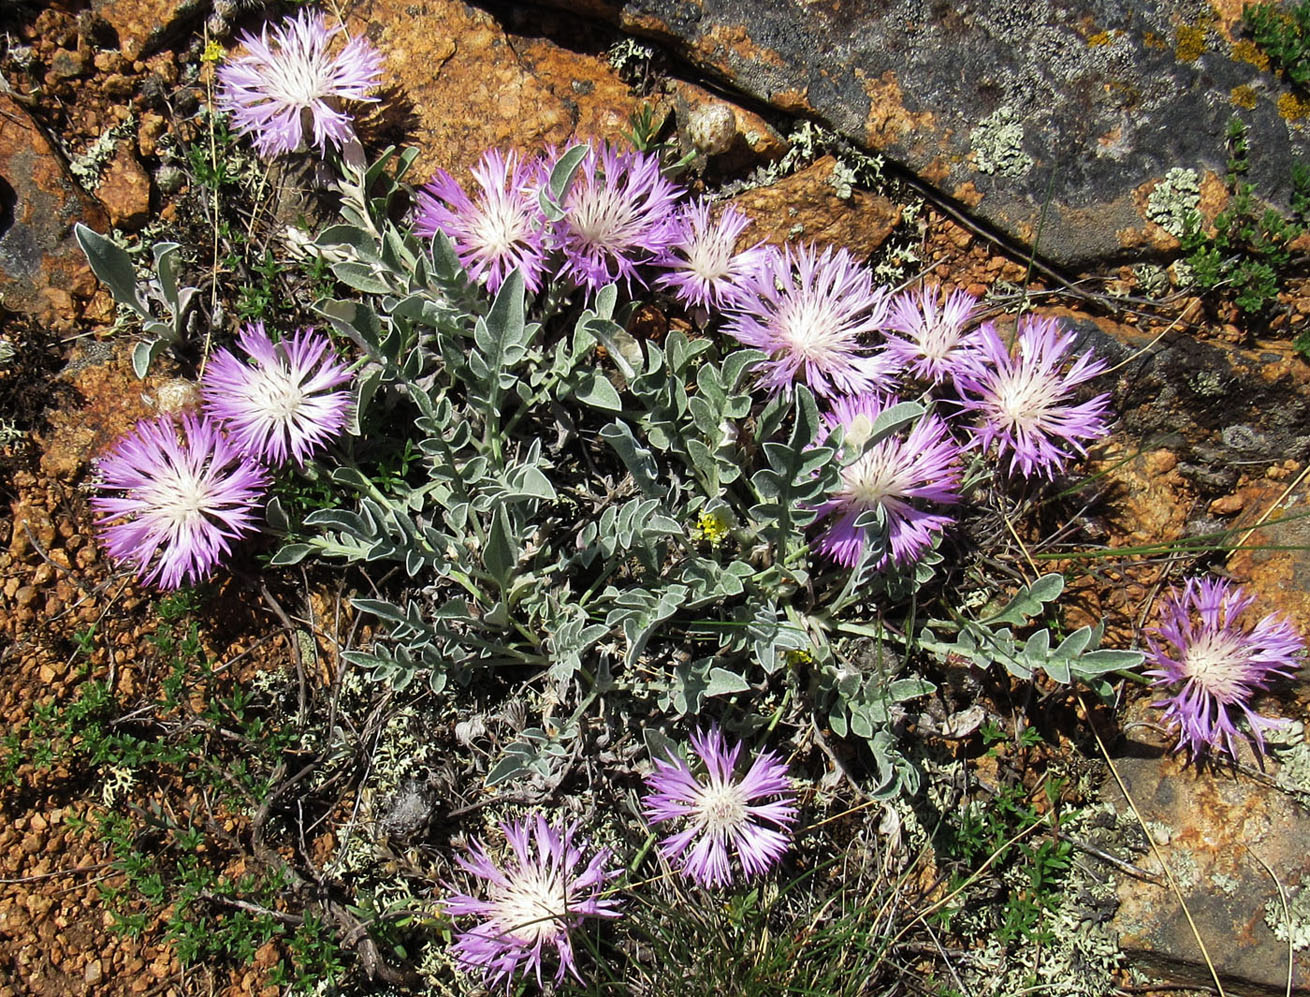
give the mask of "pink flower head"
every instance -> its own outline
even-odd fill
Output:
[[[738,310],[725,329],[742,343],[762,350],[768,357],[757,367],[763,383],[774,393],[790,393],[794,382],[803,381],[818,395],[860,394],[882,388],[890,378],[892,367],[886,353],[874,353],[863,341],[884,326],[888,301],[886,292],[873,286],[872,274],[843,249],[819,251],[805,244],[796,250],[767,247],[755,273],[746,279],[735,306]]]
[[[788,848],[790,829],[795,820],[794,796],[785,764],[770,752],[756,756],[745,776],[735,777],[734,770],[743,746],[740,742],[729,749],[716,725],[707,732],[691,734],[692,747],[706,768],[703,777],[695,776],[687,763],[680,758],[654,759],[655,772],[645,778],[650,790],[643,803],[647,819],[652,825],[668,821],[685,821],[685,828],[659,841],[659,850],[685,876],[702,885],[727,885],[734,879],[729,854],[734,851],[746,877],[758,875],[775,865]]]
[[[349,40],[335,57],[328,52],[332,37],[343,30],[340,24],[329,29],[324,14],[303,10],[296,17],[285,20],[271,32],[275,46],[270,45],[267,25],[258,38],[245,33],[239,39],[249,53],[219,68],[218,107],[230,113],[236,132],[251,135],[260,154],[269,158],[299,150],[304,144],[304,119],[307,114],[312,124],[314,146],[325,152],[329,143],[340,148],[354,137],[351,116],[339,110],[339,100],[376,101],[368,93],[381,82],[381,55],[362,37]]]
[[[99,515],[97,529],[112,560],[132,565],[141,580],[169,590],[202,580],[230,551],[230,542],[254,531],[255,506],[268,482],[264,470],[246,460],[210,420],[187,413],[182,416],[181,430],[169,415],[142,421],[98,460],[98,488],[108,493],[91,498],[91,505]]]
[[[979,361],[956,374],[956,386],[962,397],[961,406],[979,414],[980,424],[972,430],[974,441],[985,451],[995,442],[998,456],[1010,455],[1010,470],[1031,477],[1038,474],[1053,477],[1074,453],[1085,454],[1085,443],[1107,435],[1108,393],[1077,404],[1070,402],[1077,386],[1103,373],[1107,366],[1088,351],[1064,369],[1075,339],[1054,319],[1027,315],[1020,318],[1017,327],[1017,353],[1012,357],[991,322],[981,325]]]
[[[532,969],[540,986],[545,947],[554,947],[559,963],[554,982],[559,983],[567,970],[580,981],[569,933],[587,917],[619,917],[618,901],[601,896],[605,882],[622,871],[604,869],[612,854],[604,847],[582,866],[584,845],[575,844],[576,823],[559,830],[538,814],[534,821],[512,822],[500,825],[513,852],[503,866],[491,860],[481,840],[468,845],[468,858],[456,856],[456,864],[485,884],[488,900],[465,894],[451,895],[444,903],[451,915],[480,917],[478,926],[458,933],[452,949],[459,964],[470,971],[482,971],[490,986],[504,979],[507,990],[516,974]]]
[[[1219,748],[1236,758],[1235,737],[1247,737],[1259,753],[1264,750],[1263,730],[1285,725],[1286,721],[1260,716],[1249,705],[1256,690],[1266,690],[1275,678],[1292,678],[1306,643],[1289,622],[1268,613],[1253,625],[1239,623],[1238,618],[1257,601],[1245,593],[1241,587],[1220,579],[1188,579],[1182,590],[1172,589],[1164,596],[1159,627],[1147,630],[1148,662],[1155,667],[1145,672],[1161,690],[1173,690],[1153,705],[1164,710],[1165,724],[1178,732],[1178,747],[1188,749],[1194,758]],[[1250,733],[1245,736],[1234,724],[1235,713],[1245,716]]]
[[[302,467],[306,459],[341,432],[349,416],[351,401],[349,391],[330,391],[350,378],[347,368],[331,354],[329,337],[310,328],[274,343],[260,321],[243,327],[237,342],[254,363],[252,367],[224,349],[215,352],[207,366],[201,387],[206,412],[222,423],[241,451],[275,467],[292,460]]]
[[[934,537],[955,519],[923,508],[924,504],[956,504],[959,500],[961,448],[951,436],[943,419],[931,412],[914,423],[908,431],[898,431],[875,444],[841,469],[841,483],[835,492],[816,508],[819,519],[832,519],[816,543],[818,550],[846,568],[857,564],[874,527],[859,523],[871,513],[880,513],[884,524],[883,552],[875,567],[913,563],[930,547]],[[862,451],[878,417],[896,401],[871,394],[837,399],[825,419],[828,430],[843,426],[847,451]]]
[[[563,202],[565,217],[554,226],[554,242],[564,255],[560,274],[594,290],[620,279],[645,285],[636,268],[662,257],[677,234],[675,206],[680,191],[662,175],[658,157],[636,151],[621,152],[605,144],[585,157]]]
[[[720,309],[731,304],[744,280],[754,273],[764,258],[764,250],[760,245],[736,253],[735,246],[743,231],[751,224],[752,220],[732,206],[725,207],[716,221],[712,218],[710,202],[702,198],[685,205],[678,217],[679,227],[663,264],[671,271],[657,279],[657,286],[671,291],[676,298],[689,307],[705,309]]]
[[[953,292],[939,305],[939,289],[923,287],[918,290],[902,292],[892,300],[884,329],[903,334],[901,336],[887,334],[887,352],[922,380],[938,383],[961,371],[979,350],[981,339],[977,330],[969,331],[968,327],[976,312],[977,299],[961,289]]]
[[[547,252],[545,245],[546,225],[539,208],[538,192],[545,178],[540,161],[520,162],[516,153],[488,149],[471,172],[482,191],[474,200],[446,170],[438,170],[431,181],[418,192],[414,223],[416,234],[431,238],[440,229],[450,238],[462,263],[474,280],[484,280],[488,290],[494,294],[514,268],[521,272],[527,288],[536,293],[541,287]]]

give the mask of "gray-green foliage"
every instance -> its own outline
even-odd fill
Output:
[[[157,243],[151,246],[155,273],[143,283],[139,279],[130,254],[115,242],[78,222],[75,226],[75,235],[97,277],[107,285],[117,303],[126,307],[137,316],[148,339],[135,345],[132,355],[133,368],[138,377],[144,378],[152,362],[164,349],[181,344],[186,339],[188,318],[198,289],[179,285],[180,245],[170,242]],[[151,303],[162,305],[164,319],[156,318]]]
[[[1038,629],[1021,642],[1012,629],[1042,615],[1063,591],[1064,579],[1060,574],[1043,575],[1030,585],[1023,586],[1000,611],[977,621],[958,617],[950,621],[934,621],[921,633],[920,644],[947,661],[954,655],[982,668],[998,662],[1015,678],[1031,680],[1039,670],[1058,682],[1065,683],[1078,680],[1099,688],[1107,673],[1138,667],[1144,658],[1141,651],[1098,649],[1104,630],[1103,624],[1081,627],[1068,634],[1053,647],[1049,628]],[[954,641],[938,639],[936,631],[954,631]]]
[[[934,691],[910,666],[914,642],[901,630],[867,624],[887,601],[910,605],[942,559],[934,550],[912,567],[878,569],[886,549],[874,541],[854,571],[817,571],[805,531],[841,480],[841,468],[925,414],[917,401],[894,405],[852,446],[839,429],[829,433],[814,395],[803,385],[766,403],[752,396],[750,372],[763,354],[674,329],[659,343],[634,338],[616,286],[605,287],[567,314],[553,289],[530,297],[519,274],[508,276],[492,300],[470,284],[449,241],[440,233],[429,245],[392,220],[407,158],[391,176],[379,164],[347,175],[344,222],[321,233],[314,247],[354,296],[317,302],[317,311],[362,351],[354,429],[363,456],[370,425],[401,433],[423,458],[418,473],[380,476],[364,459],[343,462],[329,473],[349,501],[310,513],[274,559],[289,565],[311,555],[377,567],[409,581],[384,597],[355,599],[355,606],[387,624],[386,637],[347,656],[375,679],[402,688],[419,679],[438,692],[498,668],[520,665],[539,670],[572,712],[558,736],[525,731],[492,770],[495,783],[527,775],[548,778],[582,715],[602,694],[620,692],[629,709],[674,719],[698,716],[712,701],[730,699],[751,711],[785,694],[802,717],[869,745],[884,796],[917,786],[917,771],[900,755],[893,729],[901,704]],[[1064,682],[1124,666],[1124,656],[1093,650],[1099,633],[1081,630],[1050,651],[1042,631],[1020,649],[1010,631],[993,626],[1059,594],[1043,581],[991,621],[954,623],[954,645],[925,632],[925,646],[984,666],[995,660],[1026,678],[1037,665]],[[543,212],[558,212],[580,160],[566,153],[540,196]],[[273,502],[267,517],[273,528],[294,532],[286,511]],[[886,524],[872,511],[857,522],[875,537]],[[707,518],[720,525],[712,537],[697,528]]]

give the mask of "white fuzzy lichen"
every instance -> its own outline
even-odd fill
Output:
[[[1024,176],[1033,168],[1034,160],[1023,149],[1024,128],[1020,117],[1015,108],[1003,106],[980,122],[970,133],[971,145],[975,168],[982,173],[1015,178]]]
[[[1299,888],[1288,896],[1286,910],[1281,897],[1272,897],[1265,905],[1265,921],[1279,941],[1286,943],[1290,940],[1291,947],[1298,952],[1310,947],[1310,876],[1302,878]]]
[[[1200,201],[1200,177],[1194,169],[1174,168],[1169,170],[1148,196],[1146,214],[1148,220],[1160,226],[1173,236],[1180,237],[1197,221]]]

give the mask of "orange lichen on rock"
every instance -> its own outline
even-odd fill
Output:
[[[865,142],[873,148],[885,148],[896,143],[908,133],[920,130],[927,134],[933,128],[934,118],[930,112],[912,112],[905,108],[903,92],[895,73],[889,69],[877,78],[870,78],[857,67],[854,72],[869,98],[870,106],[865,122]]]
[[[1230,92],[1230,98],[1234,105],[1246,109],[1253,109],[1256,105],[1258,96],[1254,88],[1248,85],[1241,85],[1233,88]]]
[[[1276,103],[1280,116],[1288,121],[1297,121],[1310,115],[1310,102],[1296,94],[1288,92],[1280,95]]]
[[[953,189],[951,193],[952,197],[971,208],[975,207],[984,200],[984,194],[978,190],[973,181],[968,181]]]
[[[840,198],[830,181],[836,161],[833,156],[825,156],[800,172],[768,186],[755,189],[737,196],[731,203],[756,222],[743,236],[748,243],[761,239],[776,244],[797,240],[844,247],[861,257],[873,254],[900,221],[902,209],[889,199],[867,191],[855,190],[849,198]]]
[[[1231,53],[1232,58],[1236,61],[1249,63],[1262,71],[1267,71],[1270,67],[1269,56],[1249,39],[1241,39],[1232,46]]]
[[[1176,59],[1180,62],[1187,63],[1193,62],[1201,56],[1206,50],[1206,41],[1207,27],[1203,25],[1180,25],[1176,28],[1174,50]]]

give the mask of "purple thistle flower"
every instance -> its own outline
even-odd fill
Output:
[[[980,348],[980,336],[976,330],[965,331],[976,311],[977,299],[963,290],[953,291],[939,306],[939,289],[923,287],[916,291],[907,291],[893,298],[884,329],[901,333],[904,337],[887,334],[887,352],[922,380],[938,383],[951,377],[968,365]]]
[[[329,390],[349,380],[348,368],[331,355],[328,337],[309,328],[275,343],[267,334],[261,321],[243,327],[237,342],[255,364],[252,368],[224,348],[212,356],[201,385],[206,412],[222,423],[240,450],[276,467],[292,459],[302,467],[306,459],[342,431],[351,407],[350,392]]]
[[[495,294],[510,272],[518,268],[528,289],[536,293],[541,287],[547,252],[545,247],[546,225],[540,211],[537,193],[545,176],[540,161],[520,162],[515,153],[488,149],[471,172],[482,191],[475,201],[447,171],[438,170],[431,181],[418,192],[414,223],[415,233],[430,238],[440,229],[450,238],[461,261],[474,280],[484,279],[488,290]]]
[[[860,340],[878,331],[885,323],[888,301],[886,291],[874,288],[871,273],[843,249],[818,251],[807,244],[795,250],[767,247],[755,274],[746,279],[735,307],[739,310],[725,330],[745,345],[758,348],[769,356],[757,368],[762,374],[762,382],[774,393],[789,393],[798,379],[820,395],[861,394],[884,387],[893,369],[886,353],[873,353]]]
[[[752,220],[732,206],[725,207],[717,220],[712,219],[710,203],[705,199],[699,199],[684,206],[678,217],[679,227],[663,263],[671,272],[660,277],[656,285],[669,291],[688,308],[721,309],[735,301],[742,282],[757,270],[765,256],[763,246],[755,246],[738,253],[735,249],[737,241]]]
[[[927,511],[915,503],[955,504],[960,500],[960,447],[951,436],[945,422],[933,412],[919,419],[906,433],[896,433],[886,437],[841,469],[841,483],[835,492],[815,509],[818,517],[832,520],[816,542],[817,549],[844,567],[855,567],[869,538],[870,526],[856,525],[865,514],[881,510],[885,523],[885,551],[875,565],[881,570],[891,563],[908,564],[917,560],[931,545],[934,537],[955,520],[950,516]],[[868,394],[837,399],[825,419],[829,432],[840,424],[845,432],[845,446],[856,453],[863,448],[878,417],[897,400]]]
[[[574,844],[575,823],[559,831],[539,815],[532,821],[500,824],[513,852],[505,868],[492,861],[480,840],[468,845],[469,858],[456,856],[459,867],[487,884],[488,900],[464,894],[451,895],[444,903],[450,914],[475,916],[483,919],[477,927],[458,933],[452,948],[456,959],[466,970],[483,972],[491,985],[503,979],[508,986],[520,970],[533,969],[540,985],[544,950],[549,944],[555,948],[559,962],[554,982],[562,981],[566,970],[581,982],[574,959],[570,933],[586,917],[619,917],[618,901],[600,896],[605,882],[622,871],[603,869],[612,852],[602,847],[582,869],[582,848]]]
[[[1213,749],[1222,749],[1236,758],[1235,738],[1244,735],[1235,727],[1233,713],[1239,711],[1247,719],[1251,741],[1259,754],[1264,748],[1263,730],[1285,725],[1286,721],[1260,716],[1248,704],[1255,691],[1267,689],[1275,678],[1292,678],[1306,644],[1292,625],[1274,614],[1267,614],[1252,626],[1239,623],[1238,618],[1257,601],[1240,587],[1219,579],[1189,579],[1181,591],[1173,589],[1164,596],[1160,627],[1147,630],[1148,660],[1154,667],[1144,672],[1161,688],[1182,685],[1152,706],[1164,709],[1164,722],[1178,733],[1178,748],[1187,748],[1195,759]]]
[[[1075,340],[1062,329],[1057,319],[1023,316],[1017,324],[1017,353],[1013,358],[990,321],[981,325],[979,361],[956,374],[956,386],[962,397],[961,405],[980,414],[982,423],[971,431],[975,442],[985,451],[995,442],[1000,457],[1010,453],[1010,469],[1029,477],[1040,474],[1052,477],[1074,453],[1086,454],[1085,443],[1106,436],[1109,395],[1104,393],[1077,405],[1069,402],[1077,386],[1103,373],[1107,365],[1089,352],[1079,356],[1067,370],[1061,371]]]
[[[733,880],[729,851],[734,851],[746,876],[760,875],[774,865],[788,849],[790,829],[795,820],[794,796],[785,764],[770,752],[756,756],[745,776],[734,779],[734,770],[743,745],[739,742],[729,750],[717,725],[705,733],[691,733],[692,748],[705,765],[705,779],[694,776],[686,761],[679,758],[654,759],[656,771],[645,778],[651,791],[644,800],[644,810],[650,824],[686,818],[687,827],[659,841],[658,847],[667,860],[676,864],[680,873],[701,885],[726,886]]]
[[[335,57],[327,52],[332,37],[343,30],[340,25],[328,29],[325,15],[305,10],[272,30],[276,48],[270,46],[267,25],[257,38],[245,32],[239,39],[249,53],[219,68],[218,106],[231,114],[236,132],[251,135],[257,150],[265,157],[294,152],[304,144],[304,116],[311,118],[315,146],[325,152],[328,142],[340,148],[354,137],[351,116],[338,109],[340,99],[375,102],[368,94],[381,80],[381,56],[369,41],[361,37],[351,39]]]
[[[268,482],[263,469],[247,461],[210,420],[185,413],[180,427],[167,415],[140,422],[131,433],[119,439],[107,455],[98,459],[99,489],[123,494],[95,496],[89,501],[98,514],[97,528],[112,560],[133,565],[141,580],[169,590],[202,580],[230,550],[230,542],[253,531],[256,503]]]
[[[565,217],[554,226],[554,244],[565,254],[559,274],[594,290],[621,278],[630,284],[634,281],[644,286],[636,267],[662,257],[678,232],[674,207],[680,191],[662,175],[658,157],[638,152],[621,152],[605,144],[585,157],[564,200]]]

